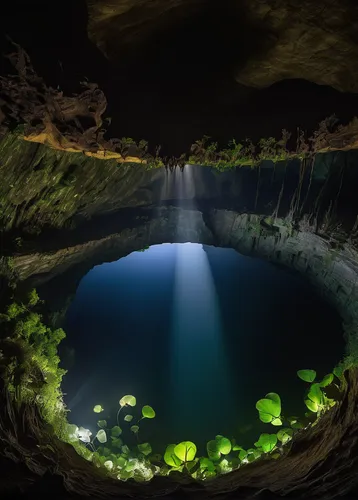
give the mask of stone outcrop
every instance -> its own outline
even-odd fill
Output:
[[[326,0],[319,2],[290,0],[283,2],[276,0],[263,1],[259,0],[245,2],[250,22],[255,26],[259,25],[267,31],[268,35],[263,41],[262,50],[248,58],[247,62],[236,70],[236,80],[245,85],[260,88],[267,86],[284,79],[298,78],[308,80],[321,85],[329,85],[341,91],[358,92],[358,84],[356,76],[358,69],[353,61],[357,60],[358,50],[355,33],[358,27],[358,6],[348,0],[337,3],[331,0]]]

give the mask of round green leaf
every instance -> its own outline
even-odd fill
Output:
[[[125,421],[127,422],[131,422],[133,418],[133,416],[131,415],[126,415],[124,418]]]
[[[230,453],[232,448],[230,440],[222,436],[216,436],[216,441],[218,446],[218,450],[221,454],[226,455]]]
[[[97,423],[98,427],[103,428],[107,427],[107,421],[105,420],[99,420]]]
[[[151,454],[152,452],[152,448],[150,444],[151,443],[141,443],[143,444],[138,444],[138,450],[143,454],[146,456]]]
[[[174,452],[177,457],[184,462],[186,462],[194,460],[197,450],[196,446],[193,442],[187,441],[179,443],[174,449]]]
[[[308,409],[313,412],[318,412],[318,404],[315,402],[309,399],[305,399],[304,401]]]
[[[319,383],[315,383],[313,384],[312,384],[307,395],[307,396],[310,400],[314,402],[318,405],[320,405],[322,404],[323,394],[321,390],[320,385]]]
[[[293,430],[290,428],[284,428],[279,431],[278,430],[277,436],[278,440],[282,442],[282,444],[284,444],[291,440],[293,435]]]
[[[130,395],[125,395],[120,399],[119,403],[121,407],[126,406],[128,405],[132,407],[136,406],[136,399],[134,396]]]
[[[107,437],[106,432],[102,429],[98,431],[96,435],[97,440],[102,444],[106,443],[107,441]]]
[[[104,408],[100,405],[96,405],[95,407],[94,405],[93,411],[96,413],[100,413],[104,411]]]
[[[242,450],[240,451],[238,456],[241,461],[245,459],[247,456],[247,452],[246,450]]]
[[[121,435],[122,433],[122,429],[118,426],[114,426],[111,430],[111,434],[113,437],[117,437]]]
[[[215,461],[220,459],[221,455],[218,448],[218,444],[216,440],[212,440],[207,443],[207,452],[208,456],[210,459]]]
[[[306,382],[311,383],[315,380],[316,376],[316,372],[315,370],[305,369],[303,370],[298,370],[297,373],[298,377],[302,380]]]
[[[266,394],[265,398],[268,399],[272,400],[274,402],[278,405],[279,405],[281,411],[281,401],[280,396],[276,393],[271,392],[267,394]]]
[[[267,423],[271,423],[274,418],[273,416],[267,413],[263,412],[259,412],[259,417],[262,422]]]
[[[333,382],[334,377],[333,373],[329,373],[324,377],[320,383],[321,388],[322,387],[325,387],[329,385]]]
[[[269,393],[262,399],[256,402],[256,408],[259,412],[259,416],[261,421],[265,423],[270,423],[276,418],[280,417],[281,409],[281,401],[279,395],[275,393]],[[273,425],[281,425],[280,423],[276,423]]]
[[[205,457],[204,457],[200,459],[200,469],[203,470],[215,471],[215,467],[213,462],[207,458]]]
[[[180,466],[182,462],[175,454],[174,450],[176,446],[176,444],[171,444],[167,446],[164,456],[164,460],[166,464],[172,467],[176,467]]]
[[[277,443],[277,438],[276,434],[261,434],[259,439],[255,444],[255,446],[261,449],[266,453],[268,453],[273,450]]]
[[[341,378],[343,374],[344,371],[342,366],[339,365],[333,369],[333,373],[337,378]]]
[[[104,462],[104,465],[110,472],[113,468],[113,462],[110,460],[106,460],[108,461]]]
[[[134,425],[130,427],[130,429],[134,434],[135,432],[135,434],[139,432],[139,426],[135,425]]]
[[[272,420],[271,423],[272,425],[276,426],[280,426],[282,425],[282,421],[281,418],[276,418]]]
[[[156,414],[155,413],[154,409],[150,406],[148,405],[144,405],[142,409],[142,414],[143,418],[147,418],[150,419],[154,418]]]

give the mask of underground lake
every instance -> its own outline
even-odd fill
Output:
[[[195,442],[200,452],[205,453],[205,443],[219,434],[234,438],[244,446],[250,446],[261,432],[267,432],[267,425],[260,422],[254,403],[269,392],[280,393],[284,415],[303,415],[306,410],[303,399],[307,385],[296,376],[297,369],[315,369],[320,378],[330,372],[343,356],[344,348],[342,322],[338,314],[301,275],[266,261],[242,255],[232,249],[188,243],[155,245],[115,261],[96,266],[81,280],[75,296],[67,311],[63,326],[67,336],[59,348],[62,366],[68,370],[62,385],[70,422],[88,429],[95,435],[99,418],[115,426],[120,397],[129,394],[137,397],[137,407],[124,407],[118,419],[124,442],[150,441],[154,453],[163,453],[166,444],[189,440]],[[142,405],[149,405],[155,409],[155,418],[140,420]],[[95,405],[101,405],[104,410],[99,415],[93,412]],[[138,423],[139,433],[135,434],[129,429]],[[127,414],[133,415],[131,422],[124,419]]]

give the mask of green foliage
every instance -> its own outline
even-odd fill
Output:
[[[285,444],[291,440],[293,435],[293,429],[289,428],[282,428],[277,434],[277,439],[283,443],[281,444]]]
[[[111,430],[111,434],[113,437],[117,437],[121,435],[122,433],[122,429],[118,426],[114,426]]]
[[[174,451],[175,455],[181,460],[185,463],[194,460],[197,450],[196,446],[193,442],[187,441],[183,442],[182,442],[175,446]]]
[[[297,373],[298,377],[304,381],[311,383],[315,380],[316,376],[316,372],[315,370],[305,369],[306,370],[301,370],[297,371]]]
[[[131,415],[126,415],[124,418],[125,421],[127,422],[131,422],[133,418],[133,416]]]
[[[154,418],[156,414],[155,413],[154,409],[150,406],[148,405],[144,405],[142,409],[142,414],[143,418],[147,418],[150,419]]]
[[[164,454],[164,460],[166,464],[172,467],[177,467],[181,465],[182,461],[175,453],[174,449],[175,451],[176,444],[171,444],[167,446],[167,447]]]
[[[97,424],[100,428],[104,428],[107,427],[107,421],[105,420],[99,420],[97,423]]]
[[[52,424],[57,430],[59,434],[63,434],[66,422],[65,413],[60,387],[63,375],[67,372],[58,367],[60,360],[57,354],[57,346],[65,336],[64,330],[60,329],[53,330],[44,323],[38,307],[42,304],[35,289],[6,306],[5,313],[1,315],[2,327],[2,337],[10,339],[0,347],[3,352],[4,362],[6,366],[4,374],[9,387],[13,389],[15,397],[29,402],[36,401],[46,421]]]
[[[260,435],[259,439],[255,444],[255,445],[258,449],[263,451],[264,453],[268,453],[275,449],[276,443],[277,445],[278,436],[275,434],[267,434],[265,433]]]
[[[217,446],[218,452],[222,454],[223,455],[228,455],[231,451],[231,441],[227,438],[224,437],[220,435],[217,435],[215,440],[217,444]]]
[[[96,436],[97,440],[102,444],[106,443],[107,441],[107,436],[105,430],[101,429],[97,432]]]
[[[306,405],[309,410],[313,412],[317,412],[323,409],[324,405],[324,403],[323,394],[319,383],[315,383],[311,385],[306,397],[305,402]]]
[[[148,443],[141,443],[143,444],[138,444],[138,448],[139,452],[146,456],[150,455],[152,452],[152,448],[150,444]]]
[[[207,443],[207,452],[208,456],[211,460],[216,461],[220,459],[221,455],[218,448],[218,444],[216,440],[212,440]]]
[[[209,459],[205,457],[202,457],[200,460],[200,468],[203,470],[207,470],[211,472],[214,472],[215,470],[215,466],[213,462]]]
[[[127,406],[135,407],[136,405],[136,399],[134,396],[130,395],[125,395],[120,399],[119,403],[121,407]]]
[[[326,387],[332,383],[334,378],[334,374],[333,373],[329,373],[324,377],[320,383],[321,388],[322,387]]]
[[[279,395],[275,393],[268,393],[263,399],[259,400],[256,404],[256,408],[259,412],[259,417],[262,422],[266,423],[270,423],[275,426],[282,425],[281,412],[281,401]]]
[[[95,413],[100,413],[104,411],[104,408],[100,405],[95,405],[95,408],[94,406],[93,410]]]

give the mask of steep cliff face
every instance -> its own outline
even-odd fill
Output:
[[[358,179],[358,174],[355,168],[358,153],[354,150],[346,152],[339,151],[317,155],[314,161],[268,162],[263,162],[258,168],[242,167],[220,172],[210,167],[186,166],[183,172],[178,168],[173,172],[164,168],[148,170],[143,164],[118,164],[116,160],[90,158],[80,152],[74,153],[52,149],[40,144],[24,141],[16,134],[7,134],[0,143],[0,174],[2,181],[0,187],[0,217],[4,235],[26,237],[26,234],[40,234],[42,230],[80,228],[91,216],[118,212],[116,220],[125,225],[126,217],[118,211],[140,207],[154,207],[165,204],[190,204],[194,200],[199,208],[230,208],[238,211],[284,217],[288,216],[292,220],[306,216],[317,223],[325,223],[331,234],[343,231],[349,232],[355,224],[358,205],[354,187]],[[104,227],[112,223],[109,218]],[[69,237],[76,237],[74,230]]]

